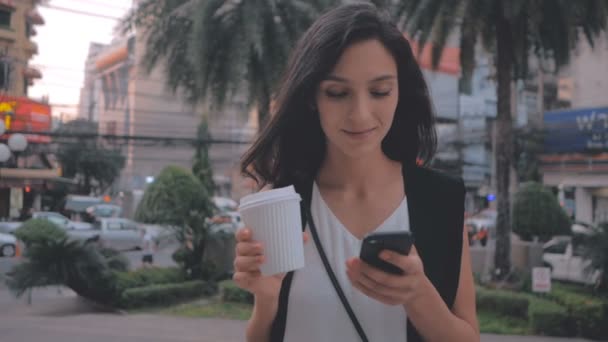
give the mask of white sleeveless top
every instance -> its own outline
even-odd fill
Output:
[[[356,342],[360,339],[327,274],[312,237],[305,247],[305,267],[295,272],[290,289],[284,342],[342,342]],[[323,199],[315,182],[313,187],[311,210],[323,248],[344,293],[370,341],[377,342],[387,341],[396,342],[406,341],[407,315],[402,305],[389,306],[367,296],[352,286],[346,272],[346,261],[350,258],[359,256],[362,241],[350,233],[331,211]],[[374,232],[399,231],[409,231],[409,220],[407,198],[398,207]]]

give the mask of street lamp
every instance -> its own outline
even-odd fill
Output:
[[[11,156],[11,152],[9,148],[6,144],[0,144],[0,163],[4,163],[9,160]]]
[[[8,141],[8,145],[10,149],[14,152],[15,156],[15,161],[17,168],[18,166],[18,157],[20,153],[25,151],[27,147],[28,144],[27,139],[23,134],[17,133],[11,135]]]

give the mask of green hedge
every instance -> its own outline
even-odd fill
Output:
[[[129,272],[116,272],[116,287],[119,292],[122,292],[128,289],[148,286],[153,285],[159,285],[184,282],[186,279],[184,272],[180,268],[174,267],[164,268],[154,267],[152,268],[143,268]]]
[[[490,312],[500,315],[528,319],[530,331],[535,334],[566,337],[579,336],[591,339],[608,340],[608,300],[581,293],[573,292],[577,289],[571,289],[560,284],[555,284],[551,292],[543,295],[536,295],[517,293],[508,291],[477,288],[477,305],[478,311]]]
[[[567,337],[576,336],[576,329],[566,308],[552,301],[536,298],[531,298],[528,314],[529,319],[530,329],[534,334],[542,335]]]
[[[217,292],[217,284],[198,280],[179,283],[147,286],[127,289],[122,294],[118,306],[125,309],[131,309],[149,306],[165,306],[172,305],[185,300],[195,298],[201,296],[210,296]]]
[[[228,302],[233,302],[249,304],[253,304],[254,298],[252,294],[238,287],[232,282],[226,282],[222,287],[222,297],[223,301]]]
[[[523,318],[527,317],[529,304],[529,298],[525,295],[507,291],[493,290],[478,288],[476,293],[477,305],[478,310],[484,310],[504,315]]]
[[[566,287],[556,283],[551,292],[548,296],[555,301],[566,307],[575,324],[575,328],[579,336],[587,338],[604,340],[608,338],[608,300],[581,293],[577,293]]]

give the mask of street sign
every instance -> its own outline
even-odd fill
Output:
[[[540,293],[547,293],[551,291],[551,269],[547,267],[534,267],[532,270],[532,291]]]

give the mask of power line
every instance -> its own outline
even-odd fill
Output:
[[[40,4],[39,6],[47,8],[65,12],[92,17],[96,17],[99,18],[112,20],[117,21],[122,19],[121,17],[117,17],[100,14],[95,14],[95,13],[78,10],[65,7],[58,6],[49,4]]]
[[[90,139],[97,139],[99,138],[108,140],[143,141],[174,142],[192,144],[201,144],[205,145],[212,144],[230,144],[243,145],[250,144],[250,141],[245,141],[221,139],[202,139],[194,138],[172,137],[147,136],[141,135],[138,136],[132,135],[98,134],[99,133],[74,133],[52,132],[11,131],[6,134],[16,134],[18,133],[28,135],[36,135],[61,138]]]
[[[126,7],[113,5],[109,4],[106,2],[100,2],[89,0],[78,0],[79,3],[85,3],[90,4],[95,6],[99,6],[103,7],[110,8],[118,9],[126,11],[132,8],[130,7]]]

